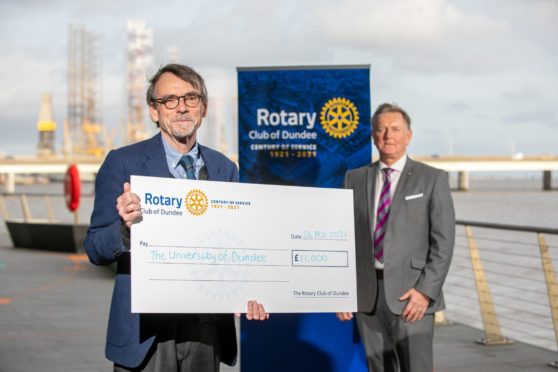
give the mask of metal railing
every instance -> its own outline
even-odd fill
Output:
[[[18,218],[26,222],[31,222],[38,219],[51,223],[56,222],[64,215],[66,216],[70,214],[65,205],[65,196],[60,193],[0,193],[0,215],[4,221],[16,218]],[[93,193],[81,193],[81,203],[91,203],[94,197]],[[74,223],[79,223],[79,217],[81,213],[77,211],[72,214]],[[90,214],[90,209],[88,205],[86,208],[79,208],[83,210],[86,215]]]
[[[451,319],[463,322],[468,316],[473,322],[475,317],[471,313],[474,307],[472,297],[476,294],[484,336],[479,342],[485,345],[498,345],[510,343],[510,339],[503,335],[500,320],[505,321],[507,331],[519,336],[523,331],[529,337],[548,337],[550,327],[546,325],[550,321],[554,330],[554,343],[558,346],[558,287],[551,250],[558,248],[547,243],[546,235],[558,242],[558,229],[466,221],[458,220],[455,225],[464,227],[464,236],[458,229],[456,233],[456,246],[453,263],[444,288],[447,295],[450,314],[452,305],[456,308],[457,319]],[[554,361],[551,366],[558,367],[558,362]],[[538,253],[534,253],[534,248],[538,246]],[[547,316],[550,307],[550,320]],[[546,287],[546,292],[543,287],[543,281]]]

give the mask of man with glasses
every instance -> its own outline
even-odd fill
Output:
[[[170,64],[163,67],[151,78],[146,97],[150,116],[160,129],[159,133],[150,139],[109,152],[99,171],[96,181],[96,197],[89,230],[85,242],[85,248],[91,262],[97,265],[106,265],[117,262],[117,270],[107,332],[106,357],[114,363],[114,371],[219,371],[220,360],[232,366],[236,361],[237,349],[233,314],[131,314],[130,279],[130,226],[141,219],[140,197],[130,191],[130,175],[184,178],[232,182],[238,182],[238,170],[235,164],[222,154],[198,143],[196,137],[198,129],[207,113],[208,97],[204,80],[196,71],[184,65]],[[255,301],[248,301],[247,319],[264,320],[269,317],[262,305]]]

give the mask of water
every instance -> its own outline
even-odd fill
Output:
[[[554,228],[558,228],[558,184],[556,180],[553,184],[556,189],[551,191],[542,191],[542,180],[535,178],[522,178],[518,179],[472,179],[470,190],[465,192],[453,191],[453,195],[457,219],[484,222]]]

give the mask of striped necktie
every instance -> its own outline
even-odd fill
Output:
[[[391,201],[391,180],[390,176],[394,169],[388,168],[384,168],[383,170],[385,174],[385,180],[382,187],[378,203],[376,215],[376,225],[374,231],[375,259],[382,263],[384,262],[384,257],[383,242],[386,229]]]
[[[182,156],[178,163],[183,167],[186,172],[187,179],[196,179],[195,172],[194,163],[193,158],[189,155],[184,155],[186,156]]]

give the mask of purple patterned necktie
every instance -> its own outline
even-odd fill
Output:
[[[376,225],[374,231],[374,237],[375,257],[379,262],[383,263],[384,259],[383,242],[388,219],[391,200],[391,194],[390,190],[391,186],[391,173],[395,170],[390,168],[384,168],[385,176],[385,180],[382,187],[378,203],[378,207],[376,213]]]

